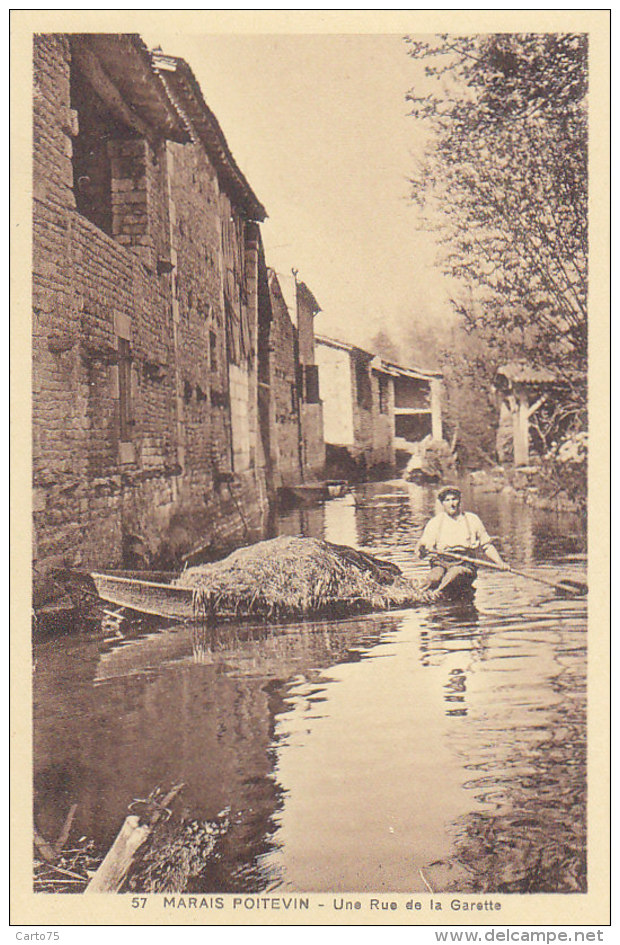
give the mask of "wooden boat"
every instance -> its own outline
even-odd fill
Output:
[[[145,573],[151,578],[177,578],[176,574],[149,572],[121,573],[115,572],[91,572],[91,577],[99,597],[103,600],[121,607],[143,613],[175,620],[192,620],[196,618],[193,588],[179,587],[161,580],[144,579]]]
[[[302,483],[289,486],[283,486],[278,489],[278,495],[283,505],[292,507],[317,504],[330,498],[340,497],[346,494],[349,484],[344,480],[329,480],[323,481]]]
[[[190,587],[182,587],[156,580],[145,580],[142,572],[120,574],[116,572],[92,572],[91,577],[99,597],[107,602],[126,609],[172,620],[192,621],[198,618],[194,602],[194,590]],[[475,595],[474,576],[461,576],[444,589],[437,600],[445,602],[471,601]],[[176,578],[176,574],[165,574],[165,578]]]
[[[89,577],[100,598],[118,607],[177,621],[201,619],[203,612],[220,619],[258,617],[268,620],[341,615],[406,607],[429,602],[428,586],[405,577],[397,565],[360,550],[316,539],[291,536],[280,536],[238,549],[220,561],[186,570],[179,575],[166,572],[136,572],[92,571]],[[442,595],[442,599],[470,592],[474,574],[461,574]]]
[[[343,496],[348,492],[349,486],[347,480],[328,480],[326,483],[329,498],[338,498]]]

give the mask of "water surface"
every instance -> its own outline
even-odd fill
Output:
[[[474,605],[437,605],[335,622],[217,628],[207,637],[190,626],[135,628],[122,640],[78,633],[38,644],[35,653],[35,821],[43,836],[56,838],[73,803],[78,803],[72,834],[92,837],[102,853],[110,846],[133,799],[146,797],[154,786],[184,782],[182,814],[188,826],[213,820],[224,810],[226,826],[214,856],[190,858],[180,882],[184,891],[395,891],[565,892],[585,890],[585,727],[586,607],[583,599],[561,600],[550,589],[515,576],[480,570]],[[364,485],[342,499],[282,516],[277,527],[284,533],[310,535],[362,547],[391,559],[413,578],[424,570],[410,550],[435,505],[431,489],[395,482]],[[465,499],[479,513],[510,563],[551,579],[583,576],[584,537],[577,518],[530,509],[511,496],[476,494]]]

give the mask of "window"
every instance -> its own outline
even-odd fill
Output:
[[[320,402],[319,391],[319,370],[317,365],[307,365],[304,367],[305,379],[305,399],[308,404],[315,404]]]
[[[298,402],[313,404],[320,402],[319,391],[319,370],[317,365],[310,364],[306,365],[302,364],[297,366],[296,373],[296,385]]]
[[[118,338],[118,346],[119,410],[120,440],[125,443],[131,439],[131,430],[133,423],[131,389],[131,366],[132,360],[129,340]]]
[[[211,371],[217,371],[217,339],[216,334],[213,330],[209,332],[210,352],[210,367]]]
[[[387,377],[379,375],[378,379],[379,385],[379,412],[386,415],[389,411],[389,382]]]
[[[149,150],[141,123],[112,81],[90,46],[88,35],[73,34],[71,41],[70,91],[73,181],[76,209],[93,224],[115,239],[123,235],[125,245],[138,246],[147,229],[146,203],[147,193],[145,185]],[[157,155],[151,152],[151,158],[157,160]],[[113,186],[115,180],[123,185]]]
[[[361,360],[357,360],[355,366],[357,397],[357,402],[362,409],[370,410],[372,405],[372,394],[370,377],[367,363]]]

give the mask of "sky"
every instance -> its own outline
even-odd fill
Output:
[[[417,210],[408,198],[408,176],[422,141],[422,131],[408,115],[407,92],[415,82],[418,67],[408,55],[401,35],[348,34],[344,35],[200,35],[169,32],[141,32],[146,45],[186,59],[198,80],[206,102],[216,115],[237,162],[269,215],[262,228],[267,263],[279,274],[286,297],[290,299],[293,267],[312,291],[323,310],[316,320],[315,331],[365,346],[382,328],[396,339],[412,320],[450,317],[447,286],[436,264],[436,250],[430,234],[418,231]]]

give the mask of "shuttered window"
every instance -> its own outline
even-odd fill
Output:
[[[120,434],[120,442],[126,442],[130,440],[133,421],[131,390],[131,354],[130,343],[126,339],[118,338],[118,347],[119,412]]]

